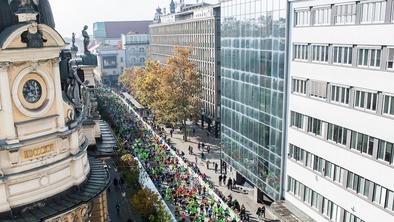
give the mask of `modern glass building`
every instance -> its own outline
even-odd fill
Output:
[[[258,192],[258,197],[264,194],[274,201],[283,197],[283,172],[285,155],[284,148],[286,102],[286,86],[287,78],[285,74],[287,6],[287,0],[228,0],[221,3],[222,12],[221,17],[221,59],[222,63],[221,74],[221,85],[222,89],[221,104],[222,127],[223,159],[238,172],[237,176],[242,176],[254,185]]]

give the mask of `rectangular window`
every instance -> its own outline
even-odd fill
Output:
[[[389,211],[394,211],[394,192],[390,190],[387,190],[386,195],[385,208],[391,210]]]
[[[394,144],[392,143],[387,142],[382,140],[379,141],[378,152],[378,159],[380,159],[390,164],[394,164]]]
[[[376,111],[377,106],[378,94],[376,93],[368,92],[359,90],[355,90],[355,98],[354,105],[355,107],[363,110]]]
[[[384,95],[384,96],[383,113],[389,115],[394,115],[394,96]]]
[[[380,23],[385,21],[386,3],[386,1],[376,1],[372,2],[369,2],[361,3],[361,23]]]
[[[313,170],[318,172],[322,174],[323,174],[323,159],[317,156],[314,156],[313,166]]]
[[[319,8],[314,8],[313,10],[314,16],[313,25],[330,25],[331,21],[331,8],[329,7],[321,7]]]
[[[295,13],[295,26],[309,26],[310,24],[310,10],[306,10],[307,9],[303,10],[296,10]]]
[[[350,213],[345,210],[344,211],[344,217],[343,222],[366,222],[364,221]]]
[[[308,45],[302,44],[295,44],[294,47],[294,59],[297,60],[307,61],[308,59]]]
[[[343,65],[351,65],[353,60],[353,48],[348,46],[334,46],[333,49],[333,62],[334,64]]]
[[[378,204],[382,206],[386,205],[385,204],[385,201],[387,189],[377,184],[374,185],[373,194],[373,201]]]
[[[327,217],[331,220],[334,221],[338,221],[339,216],[340,212],[337,205],[335,204],[331,201],[325,198],[324,197],[322,211],[323,215]]]
[[[329,48],[328,46],[320,45],[312,45],[312,61],[317,62],[321,62],[325,63],[328,62],[328,52]]]
[[[294,112],[291,112],[291,126],[293,126],[300,129],[303,129],[304,121],[304,116],[302,114]]]
[[[292,81],[293,93],[297,93],[306,95],[306,82],[307,84],[306,80],[297,79],[293,79]]]
[[[335,166],[334,177],[334,179],[333,179],[335,182],[342,183],[343,169],[341,167],[337,166]]]
[[[347,141],[347,129],[344,128],[333,124],[328,123],[328,140],[335,142],[339,144],[346,145]]]
[[[344,87],[335,85],[331,85],[331,101],[336,103],[345,104],[349,104],[350,94],[350,90],[348,87]]]
[[[391,21],[394,22],[394,4],[392,4],[391,13]]]
[[[363,153],[367,154],[371,156],[373,155],[374,141],[375,140],[374,138],[367,135],[356,132],[353,131],[351,135],[351,148],[354,149],[355,149]]]
[[[369,192],[369,188],[371,183],[370,181],[360,176],[349,171],[348,174],[346,187],[364,196],[368,197]]]
[[[322,122],[321,120],[310,117],[308,117],[308,126],[307,131],[319,136],[323,135],[322,134]]]
[[[352,4],[348,4],[336,5],[335,24],[339,25],[346,24],[355,24],[356,16],[356,4],[354,3],[350,3]]]
[[[322,99],[326,99],[327,97],[327,84],[328,83],[319,81],[311,80],[310,83],[310,94],[313,98],[314,97]]]
[[[381,49],[369,49],[359,48],[358,51],[358,66],[360,67],[379,68],[381,64]]]
[[[394,70],[394,48],[389,48],[388,51],[387,65],[387,69],[390,70]],[[394,9],[394,5],[393,3],[393,7]]]

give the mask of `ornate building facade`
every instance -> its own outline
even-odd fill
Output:
[[[0,180],[0,221],[89,221],[89,217],[95,217],[99,221],[106,221],[106,191],[109,181],[109,176],[100,160],[88,157],[87,149],[89,144],[88,139],[83,132],[82,123],[86,120],[88,104],[86,97],[82,92],[88,87],[79,80],[76,66],[70,66],[67,72],[61,72],[59,54],[66,47],[66,43],[54,28],[53,16],[48,0],[32,1],[26,2],[15,0],[10,3],[1,0],[0,9],[2,20],[0,24]]]

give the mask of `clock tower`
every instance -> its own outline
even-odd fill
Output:
[[[94,208],[104,206],[96,206],[92,203],[106,202],[105,191],[109,181],[108,174],[100,161],[88,157],[87,150],[89,143],[81,128],[84,118],[85,108],[82,93],[84,87],[72,69],[66,77],[62,77],[59,70],[60,52],[66,47],[66,43],[54,28],[53,18],[48,0],[18,0],[6,1],[0,0],[0,17],[6,19],[0,22],[0,221],[12,221],[16,220],[31,221],[88,221]],[[76,195],[73,199],[69,197]]]

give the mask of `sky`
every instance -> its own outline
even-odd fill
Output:
[[[89,33],[92,34],[92,26],[94,22],[105,21],[143,20],[152,20],[154,16],[155,10],[158,6],[169,8],[170,0],[49,0],[51,4],[56,24],[56,30],[64,37],[71,37],[71,33],[75,32],[77,37],[81,37],[81,30],[85,24],[89,26]],[[205,2],[212,3],[218,2],[218,0],[205,0]],[[196,0],[186,0],[185,3],[191,3],[196,2]],[[179,0],[175,0],[175,2],[179,2]]]

